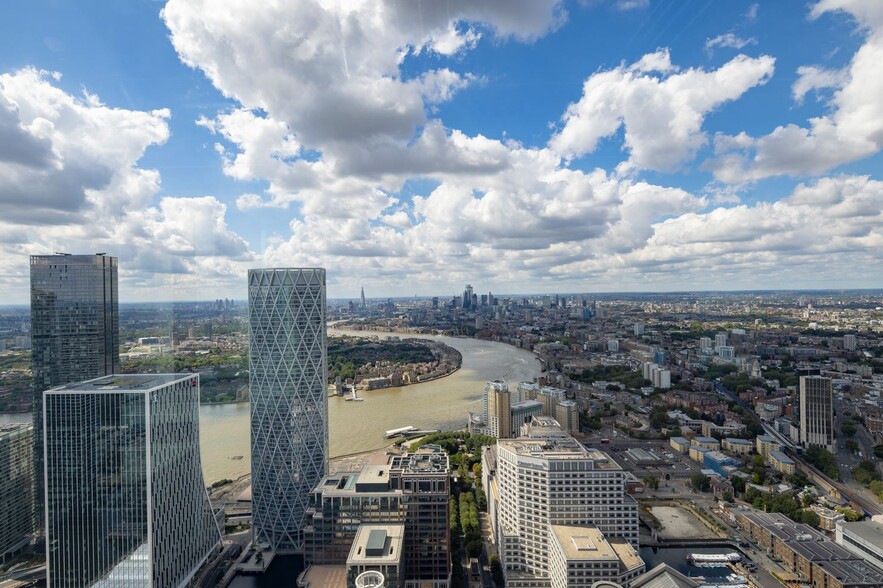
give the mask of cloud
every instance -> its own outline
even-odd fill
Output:
[[[0,270],[0,290],[12,297],[19,291],[26,300],[27,255],[40,253],[105,251],[120,258],[123,289],[137,283],[147,292],[159,292],[171,275],[197,275],[204,285],[223,274],[222,267],[228,263],[228,270],[252,257],[247,243],[228,228],[225,220],[226,206],[214,198],[162,198],[157,206],[152,206],[160,190],[160,172],[138,166],[147,148],[163,144],[169,138],[169,110],[138,111],[107,106],[95,94],[70,95],[56,86],[61,74],[27,68],[0,76]],[[253,120],[239,126],[254,143],[266,143],[269,132]],[[247,166],[233,162],[230,168],[237,172]]]
[[[730,48],[740,50],[749,45],[757,45],[757,40],[753,38],[742,38],[730,32],[706,39],[705,47],[710,56],[715,48]]]
[[[650,0],[616,0],[616,8],[623,11],[648,8],[650,5]]]
[[[104,213],[114,214],[118,207],[143,205],[157,189],[157,172],[138,168],[136,164],[148,147],[164,143],[169,135],[167,121],[170,115],[166,109],[149,112],[109,108],[87,93],[80,97],[71,96],[53,85],[60,75],[29,68],[0,75],[0,217],[23,224],[70,224],[84,221],[94,205]],[[108,199],[100,198],[111,186],[115,193]]]
[[[447,98],[468,79],[443,69],[425,74],[423,79],[403,79],[398,68],[405,57],[431,51],[445,56],[474,47],[483,28],[499,38],[532,41],[560,25],[566,17],[562,0],[495,0],[480,2],[453,0],[442,2],[341,3],[304,0],[296,2],[265,2],[258,11],[246,0],[237,0],[220,4],[199,0],[169,0],[161,14],[171,33],[171,40],[184,64],[202,70],[217,88],[249,110],[263,109],[273,119],[286,121],[302,144],[325,151],[337,142],[363,141],[384,137],[407,141],[426,120],[424,97],[430,86],[429,103]]]
[[[705,164],[720,182],[738,184],[780,175],[804,176],[824,173],[840,165],[868,157],[883,148],[883,4],[851,0],[823,0],[812,7],[810,15],[813,19],[832,11],[848,11],[868,36],[847,67],[840,71],[827,70],[814,66],[804,66],[798,69],[798,79],[791,90],[795,99],[799,103],[809,91],[824,88],[834,89],[827,114],[811,118],[806,126],[791,124],[779,126],[766,135],[740,140],[738,148],[730,150],[715,147],[720,157]],[[716,144],[732,144],[731,138],[722,134],[715,138]]]
[[[660,50],[644,57],[632,67],[621,66],[612,70],[595,73],[585,81],[581,100],[570,105],[562,118],[563,128],[548,142],[552,149],[569,158],[578,157],[595,150],[601,139],[613,136],[621,126],[625,127],[625,148],[630,153],[630,164],[639,168],[663,171],[673,171],[692,158],[708,140],[701,127],[705,117],[722,104],[736,99],[751,88],[765,83],[773,73],[775,60],[768,56],[750,58],[740,55],[713,72],[693,68],[675,73],[671,65],[668,50]],[[655,70],[661,75],[649,75]]]
[[[795,102],[801,103],[808,92],[816,90],[842,87],[848,79],[848,73],[845,69],[837,70],[826,69],[816,66],[802,66],[797,69],[798,79],[792,86],[792,94]]]

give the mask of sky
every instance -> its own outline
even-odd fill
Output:
[[[0,304],[27,303],[29,254],[106,252],[119,258],[122,302],[246,297],[246,270],[258,267],[326,267],[330,297],[373,297],[456,294],[468,283],[481,292],[520,293],[881,287],[883,255],[883,1],[815,0],[810,2],[683,0],[106,0],[14,0],[0,20]]]

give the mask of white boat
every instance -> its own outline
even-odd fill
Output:
[[[343,398],[347,401],[363,401],[364,399],[360,397],[358,397],[356,388],[354,385],[352,388],[352,396]]]
[[[410,433],[419,430],[413,426],[407,426],[403,427],[386,431],[386,438],[391,438]]]
[[[729,563],[735,563],[741,561],[742,558],[740,554],[733,552],[728,553],[712,554],[693,553],[687,555],[687,560],[693,564],[698,566],[705,565],[723,565]]]

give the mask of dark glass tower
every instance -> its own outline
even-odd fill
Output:
[[[73,382],[87,380],[119,372],[119,339],[117,258],[102,254],[87,255],[58,254],[30,256],[32,342],[33,406],[34,423],[35,495],[37,507],[37,527],[43,527],[42,505],[44,493],[42,393],[47,389]]]
[[[54,388],[43,393],[46,482],[46,509],[47,579],[49,588],[121,587],[160,588],[187,586],[221,541],[221,534],[210,504],[200,462],[199,437],[199,374],[149,374],[109,376]]]

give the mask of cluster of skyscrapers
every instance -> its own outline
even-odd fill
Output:
[[[50,587],[119,586],[186,586],[219,545],[221,534],[205,488],[199,453],[199,378],[196,374],[121,375],[119,360],[119,313],[117,259],[104,254],[86,255],[55,254],[31,257],[32,368],[34,387],[34,424],[0,434],[0,444],[16,445],[11,470],[18,482],[20,497],[0,500],[0,508],[17,508],[15,515],[4,515],[3,520],[14,520],[18,541],[0,545],[0,549],[25,544],[36,530],[46,540],[47,582]],[[3,535],[11,530],[4,524]]]
[[[520,382],[515,390],[510,390],[508,384],[500,379],[486,383],[482,413],[470,413],[468,420],[470,432],[492,436],[499,439],[518,437],[523,426],[530,423],[534,416],[543,416],[555,418],[566,433],[579,433],[579,411],[575,402],[567,399],[565,390],[532,382]]]

